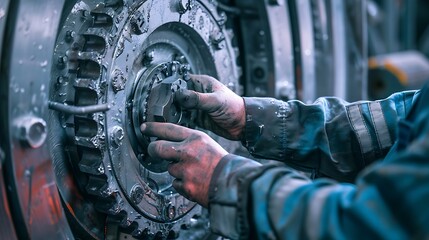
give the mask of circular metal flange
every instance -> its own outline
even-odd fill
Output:
[[[154,172],[166,172],[169,163],[158,159],[151,159],[147,154],[147,145],[151,142],[151,138],[143,136],[140,130],[140,125],[145,122],[167,122],[189,127],[194,127],[193,115],[191,111],[182,110],[181,108],[173,103],[174,99],[174,93],[180,89],[189,89],[190,83],[184,79],[189,80],[189,65],[174,61],[148,67],[146,71],[140,76],[135,85],[135,89],[133,93],[132,100],[133,106],[131,112],[131,119],[134,132],[129,134],[130,142],[133,147],[134,152],[143,166],[148,169]]]
[[[146,121],[163,121],[189,125],[192,116],[175,107],[168,89],[188,88],[183,70],[212,75],[234,90],[238,85],[238,73],[235,63],[234,51],[226,34],[221,19],[211,1],[181,1],[166,9],[167,1],[111,1],[107,4],[102,1],[90,0],[76,3],[65,21],[63,30],[59,34],[54,59],[58,59],[52,72],[51,100],[68,105],[81,106],[108,104],[111,109],[104,113],[76,114],[59,113],[51,119],[50,125],[64,128],[63,132],[57,132],[52,137],[54,146],[65,146],[66,152],[56,149],[56,163],[62,171],[56,176],[63,176],[65,171],[73,175],[73,179],[63,178],[59,185],[60,192],[72,218],[93,237],[99,238],[101,233],[92,229],[103,229],[93,208],[109,216],[109,222],[116,222],[125,231],[136,237],[153,238],[176,237],[183,226],[192,225],[194,216],[200,215],[202,208],[177,193],[171,186],[172,178],[168,173],[165,166],[158,166],[146,156],[146,144],[152,140],[140,135],[139,126]],[[73,188],[69,181],[75,181],[83,194],[93,196],[80,198],[66,191]],[[179,8],[181,3],[186,9]]]

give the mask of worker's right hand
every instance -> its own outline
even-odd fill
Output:
[[[215,133],[216,134],[231,140],[240,140],[243,138],[245,123],[245,108],[243,99],[214,78],[206,75],[191,75],[191,80],[194,86],[195,91],[183,89],[175,93],[175,100],[183,109],[194,109],[198,110],[197,125]]]

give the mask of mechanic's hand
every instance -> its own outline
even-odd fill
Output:
[[[185,109],[198,109],[197,125],[213,132],[221,136],[231,140],[241,140],[243,136],[245,124],[245,108],[243,99],[214,78],[206,75],[189,75],[196,91],[186,90],[181,90],[175,93],[175,101]]]
[[[204,207],[208,207],[208,194],[209,186],[214,169],[222,158],[228,154],[221,146],[206,134],[200,131],[191,129],[168,123],[160,123],[152,122],[141,125],[141,129],[142,133],[148,136],[154,136],[164,140],[152,141],[148,147],[148,152],[151,157],[167,160],[173,162],[168,165],[168,170],[171,175],[176,178],[173,182],[173,186],[178,193],[193,201],[195,201]]]

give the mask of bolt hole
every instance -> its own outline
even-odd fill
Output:
[[[265,77],[265,70],[261,67],[256,67],[255,69],[254,67],[253,73],[254,77],[258,78],[256,79],[261,79]]]

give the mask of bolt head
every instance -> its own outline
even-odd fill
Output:
[[[18,129],[18,139],[19,139],[28,146],[35,149],[39,148],[45,143],[47,136],[46,122],[41,118],[33,116],[26,116],[17,119],[15,123]]]
[[[75,34],[73,31],[69,30],[67,32],[66,30],[65,37],[65,41],[68,43],[72,42]]]
[[[143,65],[147,66],[151,64],[155,56],[155,55],[154,51],[150,51],[145,53],[144,52],[143,61]]]
[[[184,14],[189,8],[190,10],[190,5],[189,0],[178,0],[177,4],[178,6],[178,11],[180,14]]]
[[[133,186],[131,190],[131,197],[132,201],[136,204],[139,204],[143,199],[144,195],[144,191],[142,187],[138,184],[137,184]]]
[[[114,126],[112,130],[111,137],[113,144],[115,147],[119,147],[122,143],[122,141],[124,137],[124,132],[122,128],[123,127],[118,126]]]
[[[170,204],[166,207],[165,211],[165,215],[168,220],[172,220],[174,219],[176,215],[176,211],[175,206],[174,206]]]

